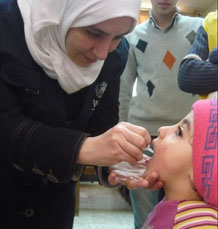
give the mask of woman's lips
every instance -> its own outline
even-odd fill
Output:
[[[85,58],[87,62],[91,64],[91,63],[95,63],[97,60],[96,59],[92,59],[86,56],[83,57]]]

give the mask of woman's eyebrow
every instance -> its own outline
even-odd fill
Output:
[[[187,126],[187,127],[190,132],[190,120],[186,119],[185,118],[182,122],[182,124]]]
[[[94,26],[92,26],[88,28],[94,31],[102,34],[106,36],[108,36],[110,35],[106,32]],[[116,37],[121,37],[126,35],[131,31],[128,31],[122,34],[117,35]]]
[[[109,34],[104,31],[96,27],[92,26],[88,28],[96,32],[106,35],[107,35]]]

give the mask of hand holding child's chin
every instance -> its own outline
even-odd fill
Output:
[[[132,178],[121,177],[115,173],[113,172],[111,172],[108,178],[109,183],[112,185],[122,184],[127,186],[127,188],[133,190],[133,189],[142,188],[146,188],[150,189],[157,190],[163,187],[164,183],[158,179],[159,177],[159,176],[156,172],[152,172],[150,175],[145,178],[141,178],[135,179],[137,178],[130,179]]]
[[[117,166],[111,168],[108,180],[111,185],[115,185],[120,184],[126,185],[128,189],[146,188],[151,189],[159,189],[164,186],[163,185],[163,181],[159,181],[159,174],[153,171],[151,172],[144,172],[146,171],[146,167],[149,162],[148,158],[143,164],[142,162],[138,168],[135,166],[130,167],[129,165],[123,169],[121,167]]]

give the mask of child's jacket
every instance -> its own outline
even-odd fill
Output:
[[[145,225],[153,226],[152,229],[182,229],[195,228],[204,229],[202,228],[209,229],[217,229],[218,224],[217,220],[218,220],[217,216],[218,212],[217,213],[217,208],[202,201],[168,201],[164,199],[159,203],[149,215]]]

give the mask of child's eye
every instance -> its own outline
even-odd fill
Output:
[[[182,130],[180,126],[178,126],[178,130],[176,131],[176,135],[181,136],[182,138],[183,135]]]

